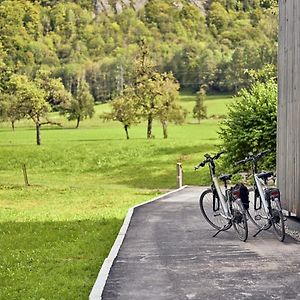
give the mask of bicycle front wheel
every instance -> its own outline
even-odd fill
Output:
[[[222,228],[225,230],[229,229],[231,227],[231,223],[227,218],[226,220],[224,211],[219,199],[212,191],[213,190],[209,189],[203,192],[200,197],[199,202],[201,212],[204,217],[209,224],[214,228],[218,230]]]
[[[233,220],[232,221],[234,229],[235,229],[239,239],[244,242],[247,240],[248,236],[248,227],[247,220],[246,211],[243,206],[243,204],[238,202],[238,200],[237,200],[233,202],[232,207]]]
[[[276,200],[271,200],[271,208],[270,212],[271,216],[271,221],[274,231],[275,235],[279,241],[283,242],[285,238],[285,228],[284,219],[281,207],[278,199],[274,199]]]

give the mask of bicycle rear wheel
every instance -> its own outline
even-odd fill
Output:
[[[270,212],[271,216],[271,221],[274,231],[275,235],[279,241],[283,242],[285,238],[285,228],[284,219],[281,207],[279,201],[280,200],[274,199],[276,200],[271,200],[271,208]]]
[[[237,200],[232,203],[232,207],[233,221],[232,219],[233,226],[240,240],[245,242],[247,240],[248,236],[248,227],[247,220],[246,211],[243,206],[243,204],[238,202],[238,200]]]
[[[230,221],[224,217],[225,215],[223,208],[218,197],[214,195],[211,189],[206,189],[201,195],[199,201],[200,209],[202,214],[208,223],[214,228],[218,230],[222,228],[225,230],[229,229],[232,225]]]
[[[259,229],[264,227],[265,229],[263,230],[267,230],[271,227],[271,223],[269,223],[268,216],[264,209],[260,196],[255,196],[254,191],[252,197],[250,197],[250,203],[248,211],[247,209],[247,214],[249,218],[250,221]]]

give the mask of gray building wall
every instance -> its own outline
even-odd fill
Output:
[[[277,175],[278,185],[281,191],[283,208],[300,216],[300,0],[279,0],[279,41],[278,64],[278,84],[279,88],[278,111],[277,148]]]

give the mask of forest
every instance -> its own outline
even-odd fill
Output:
[[[250,84],[249,70],[260,70],[264,64],[276,64],[277,48],[277,10],[275,1],[267,0],[226,0],[204,1],[204,11],[191,1],[151,0],[138,9],[129,5],[121,10],[107,12],[99,10],[99,1],[86,0],[68,1],[53,1],[47,0],[31,1],[21,0],[16,6],[14,1],[6,0],[0,2],[0,65],[1,69],[0,88],[2,93],[10,93],[11,86],[9,82],[13,74],[25,76],[30,80],[35,80],[42,73],[51,78],[60,79],[65,89],[75,96],[80,82],[86,83],[95,102],[105,102],[114,98],[131,79],[133,62],[138,50],[138,44],[141,39],[145,40],[151,50],[151,55],[161,73],[171,71],[180,84],[180,89],[197,91],[200,85],[205,85],[209,91],[222,92],[234,92]],[[113,7],[115,1],[110,1]]]

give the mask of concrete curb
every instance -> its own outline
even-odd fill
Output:
[[[99,272],[95,283],[93,287],[89,296],[89,300],[102,300],[102,293],[106,283],[110,270],[122,244],[129,226],[131,219],[135,209],[136,208],[160,199],[164,197],[182,190],[188,186],[186,185],[182,187],[159,196],[159,197],[153,199],[137,205],[129,209],[125,218],[122,226],[114,243],[108,256],[104,261]]]

